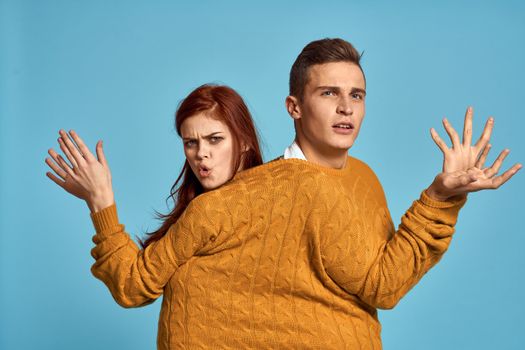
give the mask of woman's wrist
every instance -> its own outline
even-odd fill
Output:
[[[93,197],[87,201],[86,202],[91,212],[93,213],[97,212],[114,204],[114,196],[112,192],[109,193],[99,194]]]

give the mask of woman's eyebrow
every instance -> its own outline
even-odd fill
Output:
[[[218,132],[214,132],[208,135],[203,136],[203,138],[208,138],[216,136],[220,134],[222,134],[222,132],[220,131],[216,131]]]
[[[218,131],[207,135],[202,136],[202,138],[209,138],[214,136],[219,135],[223,133],[222,131]],[[181,138],[184,140],[193,140],[197,138],[193,137],[186,137],[182,136]]]

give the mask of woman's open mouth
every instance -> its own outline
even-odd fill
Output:
[[[200,177],[208,177],[210,175],[211,171],[212,170],[204,166],[199,166],[199,173]]]

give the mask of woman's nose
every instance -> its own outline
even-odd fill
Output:
[[[209,158],[210,154],[210,152],[209,147],[208,147],[202,143],[199,146],[197,154],[197,157],[200,159]]]

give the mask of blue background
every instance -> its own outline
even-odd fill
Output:
[[[105,286],[90,274],[93,229],[86,204],[68,194],[45,177],[47,149],[57,147],[58,129],[76,130],[92,149],[99,138],[103,140],[112,175],[120,217],[132,237],[158,226],[153,210],[168,212],[165,200],[183,162],[181,143],[173,129],[173,115],[178,102],[195,87],[206,82],[226,83],[239,91],[249,105],[262,136],[266,161],[278,156],[294,137],[292,122],[284,109],[289,69],[305,43],[324,37],[343,37],[365,52],[362,63],[367,76],[367,113],[360,137],[349,153],[369,163],[382,181],[396,226],[404,212],[441,169],[442,155],[429,136],[429,127],[435,127],[445,139],[441,118],[447,116],[460,132],[467,105],[475,106],[475,141],[489,115],[496,117],[490,164],[505,146],[512,150],[503,168],[525,161],[524,147],[525,7],[520,1],[445,1],[435,2],[341,1],[250,4],[238,1],[200,1],[196,4],[167,1],[4,1],[0,2],[0,194],[0,282],[0,349],[155,349],[160,300],[145,308],[123,309],[114,302]],[[523,206],[525,174],[519,173],[499,190],[472,194],[460,216],[454,241],[441,262],[391,311],[380,311],[385,349],[522,349],[525,341],[525,297]]]

